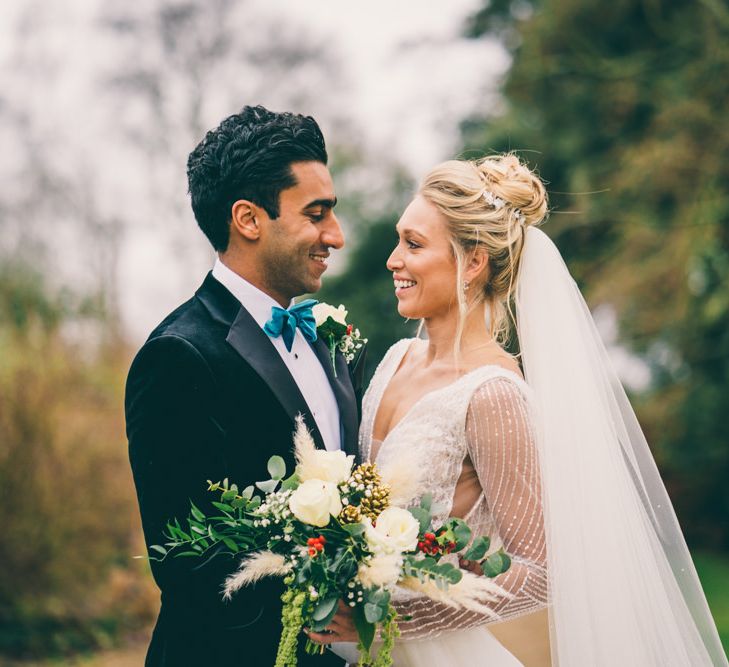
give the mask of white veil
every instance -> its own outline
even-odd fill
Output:
[[[518,334],[526,380],[534,391],[543,487],[550,584],[550,629],[554,667],[653,667],[729,665],[673,509],[640,426],[611,363],[584,300],[554,244],[539,228],[527,227],[516,297]]]

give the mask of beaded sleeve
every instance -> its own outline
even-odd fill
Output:
[[[536,444],[526,401],[516,384],[507,378],[495,377],[481,384],[472,395],[468,408],[465,429],[467,450],[476,471],[483,493],[470,513],[469,522],[477,531],[481,527],[492,534],[492,551],[502,546],[513,560],[509,570],[493,580],[512,595],[487,605],[503,620],[535,611],[547,603],[546,552],[539,471]],[[398,621],[403,639],[433,637],[446,631],[483,625],[495,621],[479,613],[455,609],[422,596],[395,602],[399,616],[412,618]]]

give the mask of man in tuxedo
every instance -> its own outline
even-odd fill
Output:
[[[188,158],[188,177],[192,206],[197,222],[218,254],[215,265],[193,297],[165,318],[141,348],[130,369],[125,403],[130,457],[147,545],[162,543],[165,523],[176,516],[181,522],[188,516],[190,500],[203,509],[219,498],[207,491],[206,480],[229,479],[241,488],[268,478],[266,463],[274,453],[283,457],[293,472],[292,437],[295,416],[301,412],[318,446],[357,453],[358,406],[350,372],[342,355],[337,353],[335,375],[326,344],[303,326],[284,336],[269,321],[299,323],[296,310],[290,310],[294,296],[318,291],[330,251],[342,248],[345,239],[333,209],[336,202],[323,136],[314,118],[288,113],[273,113],[260,106],[246,107],[209,132]],[[152,564],[152,572],[161,592],[161,608],[145,664],[152,667],[181,667],[208,664],[266,667],[274,664],[280,629],[282,582],[268,579],[237,593],[229,603],[222,600],[221,585],[240,560],[219,550],[206,559],[170,558]],[[332,653],[311,657],[300,648],[299,665],[343,665]],[[282,317],[271,318],[275,308],[288,310]]]

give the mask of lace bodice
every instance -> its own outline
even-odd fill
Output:
[[[466,464],[475,471],[482,492],[465,516],[475,535],[490,535],[492,552],[502,547],[512,558],[512,567],[494,580],[513,597],[489,604],[502,621],[545,607],[547,600],[546,554],[537,453],[529,411],[529,388],[521,378],[504,368],[494,365],[477,368],[451,384],[423,395],[390,431],[377,450],[375,461],[384,467],[389,457],[400,455],[405,447],[415,464],[427,469],[424,491],[432,493],[434,504],[433,522],[436,528],[452,514],[457,484]],[[485,624],[494,620],[475,612],[456,609],[399,590],[392,599],[401,618],[410,616],[411,620],[398,621],[403,638],[432,637],[448,630]],[[373,448],[372,435],[375,418],[384,392],[413,340],[404,339],[392,346],[380,364],[364,397],[360,444],[361,460],[370,460]]]

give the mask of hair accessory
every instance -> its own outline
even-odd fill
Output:
[[[495,210],[499,210],[507,206],[507,202],[503,199],[497,196],[489,190],[485,190],[482,196],[488,205],[492,206]],[[512,210],[517,220],[521,226],[525,226],[525,217],[519,208],[514,207]]]

